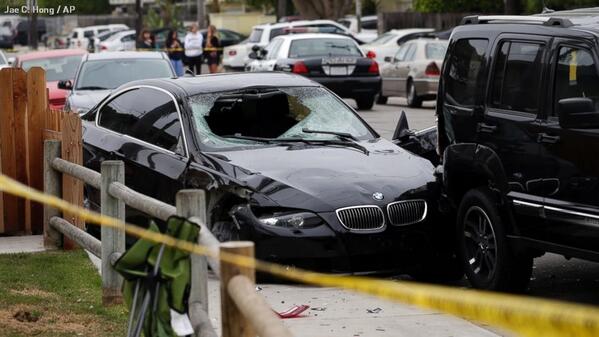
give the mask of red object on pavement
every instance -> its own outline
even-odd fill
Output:
[[[279,317],[283,319],[290,318],[296,318],[301,316],[298,316],[310,308],[308,305],[296,305],[285,311],[281,312],[276,312],[279,316]]]

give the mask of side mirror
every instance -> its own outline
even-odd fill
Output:
[[[71,90],[73,89],[73,85],[71,81],[69,80],[62,80],[58,82],[58,88],[60,89],[67,90]]]
[[[16,67],[16,58],[14,57],[9,57],[7,60],[7,61],[9,65],[14,67],[15,65]]]
[[[558,104],[559,124],[564,128],[599,128],[599,112],[596,111],[594,103],[592,99],[584,97],[577,97],[575,98],[568,98],[559,100]]]
[[[409,128],[407,118],[404,111],[402,110],[400,114],[399,120],[394,132],[392,139],[393,140],[402,140],[414,134],[412,132]]]

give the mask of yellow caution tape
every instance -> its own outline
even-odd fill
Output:
[[[125,223],[117,219],[105,216],[71,204],[61,199],[37,191],[3,175],[0,175],[0,190],[18,196],[51,206],[82,218],[86,221],[122,230],[131,235],[192,253],[217,258],[224,262],[254,269],[296,282],[326,287],[333,287],[351,290],[385,299],[417,306],[422,308],[435,310],[513,331],[523,336],[532,337],[599,337],[599,308],[548,300],[527,298],[520,296],[414,283],[402,281],[392,281],[361,277],[333,275],[302,270],[257,260],[253,258],[222,252],[214,254],[207,247],[176,239],[167,235],[148,231],[140,227]]]
[[[571,54],[571,59],[569,67],[569,82],[574,82],[574,84],[577,80],[577,51],[572,49]]]

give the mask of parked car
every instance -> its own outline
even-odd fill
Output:
[[[107,25],[100,25],[84,27],[75,28],[72,32],[69,39],[69,48],[76,48],[87,49],[91,39],[96,36],[104,32],[113,31],[127,30],[130,28],[126,25],[122,24],[111,24]]]
[[[135,30],[124,30],[116,33],[109,37],[104,41],[99,44],[99,48],[100,52],[113,51],[135,51],[136,47],[137,35]]]
[[[51,108],[56,109],[63,109],[68,91],[58,87],[58,83],[61,81],[73,80],[83,57],[87,53],[83,50],[77,49],[61,49],[55,50],[32,52],[17,56],[15,60],[15,66],[22,68],[26,71],[33,67],[42,67],[46,72],[46,84],[49,94],[48,100]]]
[[[285,35],[276,37],[263,49],[257,49],[249,55],[253,61],[248,64],[248,71],[287,71],[305,76],[325,86],[341,97],[355,99],[359,109],[371,109],[380,89],[381,81],[377,62],[368,58],[364,55],[355,41],[348,37],[332,34],[320,34],[311,34]]]
[[[136,81],[122,86],[82,117],[83,122],[84,162],[88,168],[99,171],[102,161],[112,159],[124,160],[126,184],[135,190],[170,204],[174,204],[176,191],[186,188],[199,188],[208,191],[207,225],[220,241],[243,239],[255,241],[257,259],[334,272],[378,272],[425,261],[426,271],[434,273],[448,264],[436,254],[447,241],[441,234],[440,241],[427,233],[443,233],[449,226],[436,220],[435,182],[431,163],[400,148],[379,136],[342,100],[321,85],[302,76],[280,73],[241,73]],[[147,227],[148,217],[129,209],[127,220]],[[99,192],[90,188],[85,190],[90,207],[96,208],[100,202]]]
[[[14,37],[12,32],[9,27],[4,26],[0,26],[0,48],[5,49],[12,49],[14,46]]]
[[[65,90],[71,90],[64,108],[82,114],[89,110],[116,88],[128,82],[143,79],[177,77],[168,58],[163,52],[107,52],[95,54],[87,54],[83,57],[82,62],[76,74],[74,81],[60,81],[58,87]]]
[[[524,290],[529,282],[534,258],[548,252],[599,262],[599,231],[597,227],[599,216],[599,168],[596,155],[599,148],[599,63],[599,26],[592,10],[583,9],[533,16],[510,17],[500,16],[465,17],[462,25],[454,29],[445,60],[437,104],[439,152],[442,156],[443,203],[457,214],[456,236],[458,240],[458,252],[468,279],[474,287],[495,290]]]
[[[378,18],[375,14],[370,16],[365,16],[361,17],[360,22],[360,31],[358,31],[358,19],[354,16],[347,16],[336,21],[348,28],[359,39],[367,43],[372,41],[376,39],[378,35]]]
[[[439,78],[443,61],[447,48],[448,42],[444,40],[430,39],[422,39],[412,40],[404,43],[393,57],[386,57],[384,62],[381,66],[381,73],[382,83],[380,95],[378,97],[377,103],[382,104],[386,104],[388,97],[396,96],[401,97],[406,97],[408,106],[413,107],[420,107],[423,101],[436,99]]]
[[[29,39],[30,23],[27,21],[19,21],[16,27],[14,41],[15,44],[24,45],[22,46],[28,45]],[[37,22],[37,27],[38,39],[45,35],[47,30],[46,27],[46,21],[42,18],[38,17]]]
[[[254,46],[265,47],[273,38],[277,36],[289,34],[295,31],[299,28],[317,28],[320,32],[325,33],[343,34],[344,35],[353,36],[350,30],[346,27],[336,22],[329,20],[301,20],[297,21],[270,24],[266,24],[254,26],[250,36],[242,43],[224,48],[223,57],[223,65],[226,70],[231,71],[243,71],[247,63],[250,61],[249,54]]]
[[[100,33],[97,35],[91,38],[90,42],[88,46],[88,52],[96,52],[94,53],[100,52],[100,44],[104,41],[105,41],[109,38],[118,33],[127,30],[125,29],[121,30],[109,31],[107,31]]]
[[[364,53],[371,53],[377,62],[382,63],[386,57],[393,57],[397,52],[400,46],[407,41],[421,37],[429,37],[433,33],[433,29],[423,28],[412,28],[406,29],[391,30],[381,35],[376,39],[371,42],[362,45],[361,47]]]

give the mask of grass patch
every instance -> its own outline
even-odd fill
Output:
[[[104,308],[101,303],[101,278],[84,251],[54,251],[41,253],[0,255],[0,336],[61,336],[125,336],[127,313],[124,305]]]

